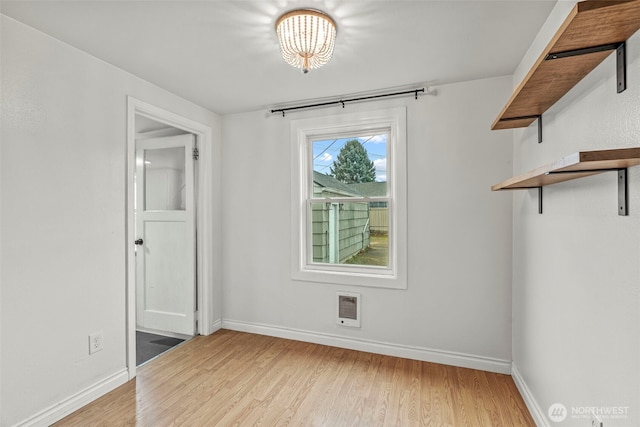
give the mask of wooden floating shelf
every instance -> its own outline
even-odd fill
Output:
[[[623,43],[640,28],[640,0],[584,1],[576,4],[566,19],[529,72],[525,77],[492,125],[492,130],[527,127],[554,104],[608,56],[614,48],[571,56],[554,58],[553,55],[573,51]]]
[[[640,148],[626,148],[620,149],[577,152],[557,161],[504,181],[491,187],[492,191],[537,188],[557,183],[597,174],[611,170],[625,169],[632,166],[640,165]]]

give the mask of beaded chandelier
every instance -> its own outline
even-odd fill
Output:
[[[332,18],[320,11],[312,9],[301,9],[286,13],[279,18],[276,23],[276,29],[280,45],[281,54],[285,62],[297,68],[301,69],[303,73],[308,73],[310,69],[316,69],[326,64],[331,58],[333,53],[336,34],[336,25]]]

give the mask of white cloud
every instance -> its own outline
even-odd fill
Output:
[[[328,162],[333,160],[333,159],[332,155],[326,152],[320,156],[320,160]]]
[[[386,134],[379,134],[381,135],[376,135],[363,137],[359,138],[362,142],[367,141],[367,143],[375,144],[380,143],[385,143],[387,142],[387,138]]]
[[[385,158],[381,158],[383,159],[378,159],[373,161],[376,170],[381,170],[386,171],[387,163],[387,159]]]
[[[376,172],[376,180],[382,182],[387,180],[387,174],[386,176],[387,168],[387,159],[385,158],[381,158],[383,159],[378,159],[373,161]]]

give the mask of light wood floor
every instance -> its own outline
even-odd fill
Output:
[[[456,426],[535,426],[510,376],[349,350],[232,331],[222,330],[208,337],[197,337],[161,356],[138,370],[137,379],[127,383],[60,421],[56,426],[250,426],[254,425],[271,426]]]

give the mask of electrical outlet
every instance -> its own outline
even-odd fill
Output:
[[[604,427],[604,425],[603,423],[597,415],[593,412],[591,412],[591,426],[594,427]]]
[[[103,350],[103,335],[102,331],[101,331],[89,335],[89,354],[93,354],[99,351]]]

